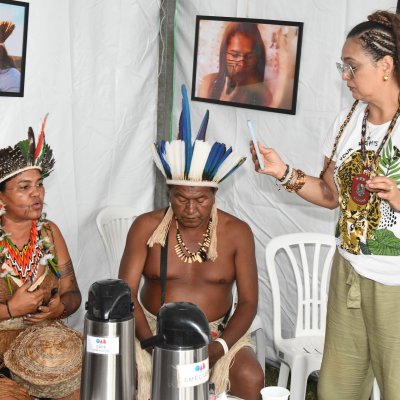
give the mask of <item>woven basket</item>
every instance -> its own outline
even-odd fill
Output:
[[[31,400],[31,397],[25,389],[20,386],[12,380],[0,374],[0,399],[15,400]]]
[[[10,371],[13,379],[28,390],[30,395],[40,397],[62,398],[68,395],[80,387],[82,356],[82,336],[79,332],[67,327],[62,323],[57,321],[53,321],[48,323],[28,328],[18,336],[4,355],[4,363]]]

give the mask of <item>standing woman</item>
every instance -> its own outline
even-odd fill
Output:
[[[81,302],[81,296],[68,250],[59,228],[43,214],[44,190],[43,179],[49,175],[55,163],[51,148],[45,143],[44,133],[45,118],[36,147],[33,130],[29,128],[27,140],[20,141],[13,147],[8,147],[0,150],[0,360],[18,335],[28,327],[43,325],[53,320],[66,318],[77,310]]]
[[[275,150],[259,145],[266,168],[260,171],[253,146],[251,150],[257,171],[275,177],[287,191],[294,192],[309,202],[332,209],[339,207],[339,219],[336,230],[338,248],[333,263],[330,285],[325,346],[317,397],[321,400],[367,400],[371,392],[373,374],[377,379],[383,398],[393,400],[400,399],[400,201],[399,187],[400,183],[400,69],[400,19],[397,14],[378,10],[350,31],[342,49],[342,63],[337,63],[338,70],[356,100],[352,107],[339,114],[323,148],[326,157],[324,168],[319,178],[306,176],[304,172],[284,163]]]

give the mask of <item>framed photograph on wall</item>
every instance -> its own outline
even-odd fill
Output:
[[[27,32],[28,26],[29,3],[11,0],[0,0],[0,96],[20,97],[24,96],[25,72]]]
[[[205,16],[196,16],[196,26],[192,86],[192,100],[290,114],[295,114],[296,108],[298,82],[303,26],[303,22],[294,22],[275,20],[267,20]]]

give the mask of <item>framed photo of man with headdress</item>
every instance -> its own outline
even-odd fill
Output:
[[[0,0],[0,96],[21,97],[24,95],[26,48],[28,23],[29,3],[11,0]]]
[[[297,93],[303,26],[303,22],[298,22],[205,16],[196,16],[196,26],[192,90],[192,100],[202,101],[240,107],[291,114],[295,114],[296,110]]]

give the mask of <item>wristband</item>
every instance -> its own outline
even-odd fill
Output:
[[[61,302],[62,305],[63,303],[64,309],[61,314],[56,317],[56,318],[54,319],[59,320],[67,318],[68,314],[67,316],[67,311],[66,306],[64,302]]]
[[[219,337],[214,340],[215,342],[219,342],[222,346],[224,351],[224,355],[226,355],[227,354],[229,350],[228,346],[226,342],[223,338]]]
[[[288,182],[289,182],[293,174],[293,167],[287,164],[287,169],[284,175],[279,181],[282,185],[284,185]]]
[[[11,313],[9,306],[8,300],[6,300],[5,303],[7,310],[7,311],[9,315],[9,319],[13,320],[14,318],[12,314]]]
[[[288,176],[290,168],[289,164],[286,164],[286,169],[282,177],[279,179],[277,179],[281,182],[285,181],[285,178]]]

